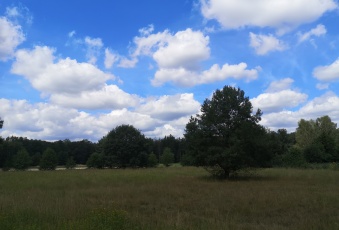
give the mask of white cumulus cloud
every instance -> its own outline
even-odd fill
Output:
[[[286,78],[271,83],[266,92],[259,95],[251,100],[252,105],[255,109],[260,108],[264,113],[268,113],[275,112],[291,108],[294,108],[299,105],[303,103],[308,99],[308,95],[299,92],[290,88],[293,81],[291,78]]]
[[[336,61],[331,64],[327,66],[322,66],[316,67],[313,71],[313,76],[317,79],[321,81],[334,81],[339,80],[339,59],[336,60]]]
[[[294,80],[291,78],[285,78],[275,81],[271,82],[269,86],[266,91],[266,92],[270,92],[270,93],[274,92],[278,92],[283,90],[290,89],[292,84],[293,84]]]
[[[316,25],[318,26],[314,28],[307,32],[302,34],[303,33],[299,33],[299,42],[303,42],[310,39],[313,36],[320,37],[321,35],[325,35],[327,32],[326,27],[324,25],[320,24],[318,25]]]
[[[110,49],[106,48],[105,51],[105,57],[104,64],[106,69],[110,69],[113,65],[113,64],[119,60],[119,55],[112,52]]]
[[[102,89],[91,91],[83,91],[77,94],[71,94],[63,93],[55,94],[51,95],[50,100],[51,102],[65,107],[83,109],[119,109],[127,107],[134,107],[138,105],[140,100],[141,100],[138,96],[129,94],[125,92],[119,88],[115,85],[105,85]]]
[[[69,58],[61,59],[57,59],[54,55],[55,50],[46,46],[37,46],[32,50],[18,50],[16,54],[16,59],[12,67],[11,72],[15,74],[21,75],[28,79],[34,88],[46,94],[61,93],[65,93],[76,94],[84,91],[100,89],[104,86],[106,81],[115,77],[100,70],[94,65],[87,63],[80,63],[75,60]]]
[[[252,104],[254,108],[259,108],[265,113],[275,112],[289,108],[293,108],[297,106],[306,101],[306,100],[308,96],[304,94],[288,89],[273,93],[264,93],[259,95],[258,97],[251,99]]]
[[[200,108],[200,103],[193,98],[193,94],[178,94],[176,95],[166,95],[159,98],[149,100],[144,104],[137,108],[136,111],[145,114],[147,114],[155,118],[163,120],[174,120],[184,116],[192,115],[198,112]]]
[[[86,56],[88,60],[89,63],[94,64],[97,62],[97,59],[100,54],[100,51],[103,46],[103,42],[102,42],[101,38],[92,38],[88,36],[86,36],[84,40],[84,42],[87,47],[87,52]]]
[[[288,48],[288,46],[271,34],[269,35],[255,34],[251,32],[250,35],[250,46],[255,49],[257,55],[265,55],[269,53],[269,52],[278,51],[282,51]]]
[[[209,37],[205,35],[200,31],[195,31],[190,28],[173,34],[166,30],[162,32],[153,33],[154,27],[151,25],[140,30],[140,36],[134,38],[134,43],[135,47],[132,46],[130,58],[122,57],[119,62],[118,66],[129,68],[134,67],[137,62],[139,56],[147,56],[153,58],[158,67],[151,82],[153,86],[160,86],[165,83],[170,82],[176,85],[188,87],[200,84],[205,84],[223,80],[230,78],[239,79],[243,79],[249,81],[257,78],[260,67],[253,69],[247,69],[247,63],[241,63],[232,65],[227,63],[221,66],[214,64],[210,69],[202,70],[202,63],[210,57]]]
[[[12,57],[14,54],[16,49],[25,39],[21,26],[15,24],[5,17],[0,17],[0,61],[5,61]]]
[[[169,69],[174,68],[178,68],[182,67],[186,69],[194,69],[198,68],[200,62],[207,59],[210,55],[209,40],[209,36],[204,36],[202,32],[198,31],[192,31],[192,29],[187,29],[184,31],[180,31],[167,39],[166,45],[161,46],[153,55],[154,60],[155,60],[160,68],[167,68]]]
[[[209,20],[213,19],[218,21],[225,29],[235,29],[247,26],[266,27],[276,28],[279,33],[283,33],[303,24],[313,22],[322,16],[325,12],[333,10],[338,7],[336,1],[332,0],[295,0],[291,1],[281,0],[206,0],[200,0],[201,4],[201,11],[204,17]]]
[[[201,84],[205,84],[224,80],[231,78],[239,80],[243,79],[248,82],[257,78],[260,67],[253,69],[247,69],[247,63],[241,63],[234,65],[225,64],[221,67],[216,64],[209,69],[202,72],[192,71],[188,70],[184,68],[175,68],[171,69],[163,68],[157,71],[153,80],[152,81],[153,86],[160,86],[167,82],[171,82],[176,85],[188,87]]]

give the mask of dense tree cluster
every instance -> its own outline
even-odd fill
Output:
[[[112,168],[137,167],[155,167],[158,163],[166,148],[170,149],[174,156],[174,162],[180,162],[184,149],[184,139],[167,136],[162,139],[154,139],[146,138],[140,131],[129,125],[123,125],[115,128],[105,136],[97,143],[93,143],[87,140],[75,141],[71,141],[67,139],[62,141],[49,142],[40,140],[33,140],[22,137],[8,137],[4,139],[0,137],[0,168],[7,170],[11,168],[19,170],[24,170],[30,167],[35,166],[42,170],[52,170],[57,166],[63,166],[67,168],[73,168],[78,164],[86,164],[91,168],[103,168],[107,167]]]
[[[100,168],[155,167],[159,162],[167,166],[179,162],[183,165],[189,165],[202,166],[215,175],[224,177],[228,177],[240,169],[248,167],[305,167],[310,164],[321,163],[339,162],[339,130],[336,124],[332,122],[330,116],[323,116],[313,120],[301,119],[295,132],[289,133],[284,129],[272,131],[258,124],[262,114],[260,110],[254,113],[249,99],[241,89],[227,86],[222,89],[215,91],[211,99],[206,99],[202,105],[200,113],[192,117],[186,126],[184,138],[176,138],[172,135],[159,139],[151,139],[146,137],[138,130],[130,125],[117,126],[96,143],[85,140],[78,141],[62,140],[51,142],[39,140],[32,140],[21,137],[8,137],[4,139],[0,137],[0,168],[6,170],[13,168],[20,170],[24,170],[32,166],[38,167],[42,170],[54,170],[58,165],[73,169],[77,164],[86,164],[90,168]],[[0,117],[0,128],[3,127],[4,122]]]
[[[336,124],[332,122],[330,116],[324,116],[313,120],[309,120],[309,121],[302,119],[299,121],[297,130],[296,131],[296,142],[297,146],[303,154],[307,162],[316,163],[336,162],[339,161],[339,131]]]

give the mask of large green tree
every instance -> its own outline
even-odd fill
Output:
[[[212,99],[206,99],[201,108],[201,113],[191,118],[186,127],[185,137],[187,142],[187,153],[192,157],[194,166],[203,166],[209,171],[217,176],[228,177],[238,170],[246,167],[267,166],[272,158],[265,145],[266,131],[263,127],[258,124],[262,114],[259,108],[253,115],[252,112],[252,106],[248,97],[245,97],[244,91],[239,88],[226,86],[221,90],[216,90],[213,95]]]
[[[134,127],[130,125],[122,125],[117,127],[112,130],[98,142],[99,151],[105,156],[105,160],[106,166],[111,167],[117,167],[121,168],[130,167],[135,167],[139,166],[142,167],[148,164],[144,162],[145,157],[147,160],[148,146],[148,141],[142,133]]]

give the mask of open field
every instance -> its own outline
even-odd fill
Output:
[[[56,171],[22,172],[0,172],[0,229],[184,229],[318,229],[339,229],[339,171],[327,170],[267,169],[257,171],[250,177],[227,181],[218,181],[210,178],[207,172],[200,168],[185,167],[113,170],[78,170]]]

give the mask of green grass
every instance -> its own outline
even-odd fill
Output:
[[[21,172],[0,172],[0,229],[126,229],[308,229],[339,229],[339,171],[327,170],[268,169],[258,170],[249,177],[241,177],[237,180],[221,181],[212,179],[204,169],[190,167],[171,167],[167,168],[111,170],[79,170],[57,171]]]

